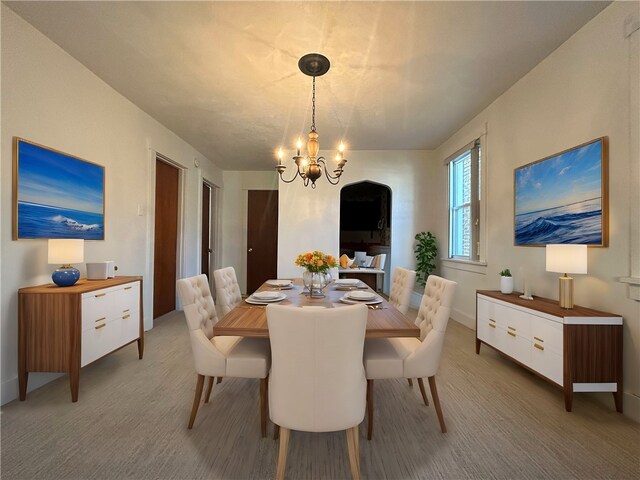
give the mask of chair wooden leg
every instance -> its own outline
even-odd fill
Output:
[[[368,426],[367,440],[372,440],[373,422],[373,398],[374,380],[367,380],[367,392],[366,396],[367,402]]]
[[[429,403],[428,398],[426,394],[425,387],[423,382],[423,378],[418,378],[418,382],[422,397],[425,405],[429,407]]]
[[[406,379],[408,380],[408,383],[410,387],[413,387],[413,380],[410,378]]]
[[[280,436],[277,467],[276,478],[278,480],[284,480],[285,476],[286,463],[287,461],[288,446],[290,434],[290,429],[283,427],[281,429]]]
[[[268,381],[268,377],[260,379],[260,407],[261,435],[263,438],[267,436],[266,430],[267,430],[266,420],[267,414],[267,395]]]
[[[189,429],[192,429],[195,419],[198,410],[203,388],[205,376],[198,374],[193,404],[190,418],[188,426]]]
[[[358,426],[356,426],[346,430],[347,443],[351,472],[353,480],[359,480],[360,476],[359,465],[359,455],[358,432]]]
[[[277,440],[279,439],[280,427],[279,425],[274,424],[274,431],[273,440]]]
[[[204,403],[208,403],[209,402],[212,389],[215,377],[209,377],[209,382],[208,380],[207,388],[205,392],[205,399]]]
[[[435,377],[431,376],[432,377],[428,377],[431,393],[434,403],[434,405],[440,425],[442,433],[446,433],[447,431],[443,416],[439,399],[436,386]]]
[[[217,384],[223,383],[222,382],[223,377],[218,377],[217,380]]]

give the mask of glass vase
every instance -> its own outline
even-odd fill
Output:
[[[305,270],[303,273],[303,283],[306,290],[308,290],[310,298],[321,298],[325,296],[323,289],[331,282],[331,275],[327,272],[313,272]]]

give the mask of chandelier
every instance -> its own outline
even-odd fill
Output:
[[[331,174],[323,156],[318,157],[319,145],[315,122],[315,105],[316,77],[324,75],[330,69],[330,62],[325,56],[315,53],[309,53],[300,58],[298,66],[302,73],[312,77],[312,122],[311,129],[308,135],[307,150],[307,155],[301,155],[302,140],[298,139],[296,146],[296,155],[292,157],[296,167],[295,174],[288,181],[282,176],[287,167],[282,162],[284,153],[281,147],[278,151],[278,164],[276,168],[281,180],[286,183],[291,183],[299,176],[302,180],[305,187],[311,183],[312,189],[316,187],[315,181],[324,173],[329,183],[333,185],[337,185],[343,172],[343,168],[347,161],[344,157],[345,145],[341,142],[335,158],[337,165]]]

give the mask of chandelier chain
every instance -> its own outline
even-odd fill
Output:
[[[312,120],[311,131],[314,132],[316,131],[315,122],[315,100],[316,82],[316,78],[317,77],[313,76],[312,89]]]

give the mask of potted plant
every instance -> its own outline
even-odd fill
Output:
[[[303,279],[304,286],[309,290],[309,297],[324,297],[323,289],[331,282],[331,277],[329,270],[338,266],[336,259],[332,256],[316,250],[298,255],[295,261],[296,265],[304,268]]]
[[[501,280],[500,285],[500,289],[503,294],[510,294],[513,292],[514,284],[514,280],[511,273],[508,268],[500,271]]]
[[[432,271],[434,271],[436,266],[435,261],[437,253],[436,237],[430,232],[421,232],[415,235],[415,239],[417,242],[414,251],[416,255],[416,277],[417,281],[420,285],[425,286],[428,277]]]

